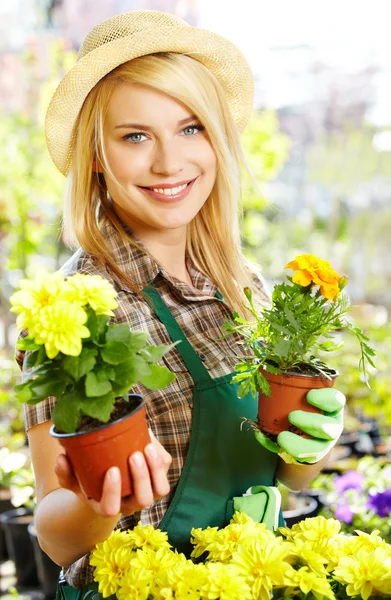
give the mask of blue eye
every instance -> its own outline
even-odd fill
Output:
[[[198,125],[194,124],[196,125],[190,125],[186,127],[183,131],[183,132],[185,135],[186,136],[192,136],[199,132],[204,130],[205,129],[202,125]],[[187,132],[191,131],[190,132],[192,133],[185,133]]]
[[[141,132],[135,132],[125,135],[123,139],[130,141],[132,143],[137,144],[144,140],[140,139],[141,138],[146,136]]]

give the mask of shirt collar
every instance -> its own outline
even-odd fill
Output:
[[[145,246],[127,226],[123,226],[124,231],[129,240],[124,239],[108,219],[102,223],[101,228],[102,235],[107,239],[111,250],[111,255],[122,272],[141,289],[150,283],[157,283],[161,277],[185,300],[201,300],[214,297],[218,287],[207,277],[196,268],[190,258],[186,257],[186,264],[192,280],[193,286],[179,280],[170,274],[162,267],[157,262],[148,252]],[[119,288],[129,292],[134,293],[123,281],[110,270],[110,277],[115,280]]]

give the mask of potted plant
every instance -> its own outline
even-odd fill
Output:
[[[318,516],[303,520],[289,528],[283,526],[275,533],[266,529],[265,525],[254,521],[244,513],[236,512],[226,528],[209,527],[205,529],[193,529],[191,533],[194,549],[190,559],[172,549],[167,540],[167,534],[150,526],[142,527],[140,523],[132,532],[114,531],[107,540],[97,544],[91,554],[90,562],[94,569],[94,583],[90,585],[92,598],[103,598],[153,600],[186,598],[194,600],[218,599],[223,600],[275,600],[291,598],[297,600],[329,600],[383,598],[391,598],[391,547],[375,532],[371,535],[357,531],[355,536],[343,535],[339,521]]]
[[[54,274],[40,273],[34,281],[23,280],[20,290],[13,294],[10,300],[13,312],[18,313],[17,326],[27,330],[27,336],[18,341],[18,348],[26,351],[25,366],[26,380],[15,387],[17,399],[35,405],[50,396],[56,397],[51,433],[64,447],[81,485],[88,497],[100,500],[105,472],[113,465],[120,467],[122,478],[122,496],[130,495],[132,489],[128,463],[129,454],[137,450],[143,450],[150,440],[145,414],[144,400],[140,396],[127,393],[137,382],[155,391],[169,384],[175,377],[168,369],[157,364],[174,345],[154,346],[148,344],[148,333],[140,331],[133,332],[127,323],[110,324],[109,320],[117,306],[117,293],[109,281],[99,276],[76,274],[65,279],[61,271]]]
[[[234,321],[226,319],[224,327],[229,336],[238,331],[241,335],[241,344],[250,351],[236,366],[237,375],[233,376],[232,383],[239,383],[238,393],[241,398],[250,391],[259,395],[258,425],[261,430],[272,437],[284,430],[292,429],[287,416],[293,410],[320,411],[306,402],[306,393],[312,389],[332,386],[338,373],[319,358],[319,351],[328,352],[337,350],[343,346],[332,338],[335,331],[348,330],[356,336],[361,350],[359,365],[366,378],[366,363],[374,366],[372,358],[375,354],[362,330],[351,323],[345,316],[351,309],[348,298],[342,291],[348,280],[346,276],[341,276],[331,267],[329,262],[309,254],[298,256],[284,267],[295,271],[293,276],[286,276],[286,280],[274,287],[270,307],[256,309],[249,287],[244,290],[248,303],[246,307],[255,318],[251,322],[234,313]]]

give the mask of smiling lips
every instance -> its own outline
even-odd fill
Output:
[[[187,196],[194,184],[197,178],[193,179],[193,180],[185,182],[178,182],[175,187],[169,184],[162,184],[156,187],[151,188],[138,186],[142,191],[155,198],[164,202],[168,202],[178,201],[183,199]]]

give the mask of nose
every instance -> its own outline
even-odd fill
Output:
[[[151,169],[154,173],[168,176],[172,176],[183,170],[183,147],[181,152],[180,144],[174,142],[177,140],[161,140],[156,143]]]

